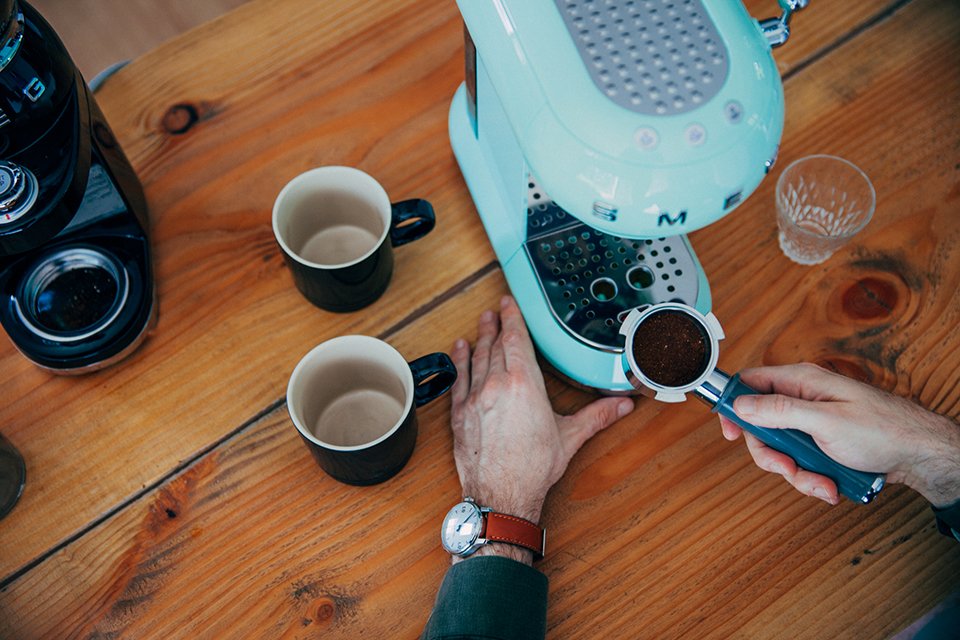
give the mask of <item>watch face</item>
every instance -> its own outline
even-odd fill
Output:
[[[453,507],[448,513],[443,522],[441,533],[442,544],[448,552],[459,555],[471,552],[474,544],[479,537],[482,527],[482,517],[479,507],[469,502],[461,502]]]

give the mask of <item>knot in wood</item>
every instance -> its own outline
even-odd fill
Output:
[[[162,125],[165,131],[173,135],[181,135],[189,131],[199,119],[199,113],[197,109],[193,104],[181,103],[170,107],[163,117],[162,121]]]
[[[842,296],[842,308],[847,315],[858,320],[872,320],[890,317],[896,307],[900,297],[897,286],[888,280],[872,276],[863,277],[845,290]]]

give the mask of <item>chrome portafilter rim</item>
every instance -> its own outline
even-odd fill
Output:
[[[624,357],[627,365],[625,372],[630,383],[643,394],[664,402],[683,402],[686,398],[686,394],[697,390],[711,375],[716,369],[719,357],[719,342],[725,337],[719,322],[712,313],[705,315],[689,305],[677,302],[664,302],[634,309],[626,316],[619,332],[625,337]],[[679,386],[669,386],[656,382],[646,375],[636,360],[634,349],[636,334],[642,323],[657,314],[669,311],[679,312],[694,321],[704,336],[708,353],[702,372],[689,383]]]

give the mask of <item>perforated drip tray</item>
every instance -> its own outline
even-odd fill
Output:
[[[682,236],[652,239],[630,239],[604,234],[578,221],[551,201],[530,179],[529,188],[526,251],[554,317],[573,337],[593,347],[612,352],[622,352],[622,338],[617,333],[623,317],[629,310],[642,305],[668,301],[680,301],[692,306],[697,302],[699,278],[694,259]]]

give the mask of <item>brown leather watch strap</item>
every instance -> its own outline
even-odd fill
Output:
[[[518,517],[491,511],[486,514],[484,530],[480,535],[490,541],[508,543],[524,547],[533,551],[537,559],[542,558],[545,550],[545,534],[544,529],[529,521]]]

